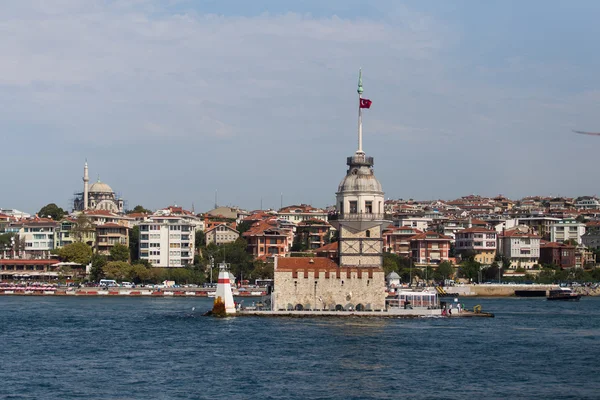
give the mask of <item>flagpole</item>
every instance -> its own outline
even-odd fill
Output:
[[[358,148],[357,153],[363,153],[362,146],[362,116],[361,99],[363,91],[362,82],[362,70],[360,67],[359,71],[359,75],[358,86],[357,90],[359,102],[358,113]]]

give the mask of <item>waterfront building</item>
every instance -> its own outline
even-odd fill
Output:
[[[140,235],[139,244],[139,258],[150,262],[153,267],[182,267],[193,263],[195,240],[195,230],[192,224],[179,216],[154,216],[139,224]]]
[[[329,222],[339,231],[338,254],[338,262],[323,257],[276,257],[274,264],[274,277],[275,291],[272,298],[274,310],[296,309],[357,310],[380,310],[385,308],[386,289],[384,272],[382,268],[383,246],[382,229],[391,223],[384,219],[384,194],[380,182],[376,179],[373,169],[374,161],[372,157],[367,157],[362,148],[362,108],[368,108],[372,102],[361,98],[362,90],[362,80],[359,75],[358,94],[359,98],[358,148],[354,155],[346,159],[348,168],[345,176],[339,185],[336,195],[336,203],[337,213],[329,215]]]
[[[38,259],[50,257],[51,251],[55,248],[54,244],[55,240],[55,232],[59,224],[51,219],[37,217],[32,219],[22,220],[16,223],[10,225],[14,228],[18,228],[18,243],[15,250],[15,256],[23,258],[34,258]]]
[[[475,261],[489,265],[493,262],[496,255],[497,243],[497,234],[495,231],[483,228],[473,227],[469,227],[456,233],[456,237],[455,248],[456,252],[464,255],[473,255]]]
[[[35,280],[46,279],[54,279],[60,275],[56,272],[57,264],[59,264],[59,260],[55,259],[16,259],[0,259],[0,281],[8,280],[12,279],[16,280],[31,279]]]
[[[0,214],[7,215],[5,216],[11,217],[11,220],[16,220],[27,219],[31,218],[31,215],[27,213],[20,211],[16,209],[10,209],[0,208]]]
[[[129,247],[129,227],[115,223],[106,223],[101,225],[96,225],[96,243],[95,241],[96,253],[104,255],[110,255],[110,251],[117,243]]]
[[[540,236],[535,234],[523,231],[519,229],[515,229],[502,232],[498,236],[498,252],[510,260],[510,269],[522,268],[527,269],[531,269],[538,263],[540,254]]]
[[[410,258],[412,254],[411,249],[410,239],[416,235],[423,232],[413,227],[407,226],[395,227],[392,225],[385,229],[383,233],[384,247],[384,251],[392,253],[405,258]]]
[[[222,244],[235,242],[240,236],[239,232],[225,224],[220,224],[206,231],[205,232],[205,240],[206,244],[212,243],[216,245],[222,245]]]
[[[437,232],[429,231],[420,233],[410,238],[411,254],[413,265],[418,265],[422,266],[431,265],[437,265],[444,261],[449,261],[450,259],[449,255],[450,249],[451,238]]]
[[[96,227],[88,220],[81,220],[86,226],[78,226],[77,219],[70,217],[64,217],[58,224],[55,234],[55,248],[60,248],[75,242],[82,242],[94,247],[96,242]]]
[[[90,186],[89,181],[88,165],[85,161],[83,180],[84,184],[83,191],[75,194],[75,198],[73,204],[73,211],[96,210],[104,210],[116,213],[123,213],[125,204],[124,200],[107,184],[98,180]]]
[[[292,227],[283,227],[276,218],[266,220],[262,220],[254,223],[247,231],[242,234],[243,238],[247,241],[247,250],[256,258],[267,258],[271,259],[275,257],[284,257],[290,252],[293,242],[294,235]]]
[[[299,205],[293,205],[281,208],[278,212],[278,218],[292,222],[295,224],[298,224],[305,221],[316,219],[321,220],[326,222],[328,213],[324,210],[319,208],[315,208],[309,205],[305,204],[301,204]]]
[[[576,220],[571,218],[572,219],[566,219],[560,220],[555,223],[550,225],[550,242],[564,242],[568,240],[575,240],[579,244],[583,243],[581,238],[585,232],[586,229],[585,224]]]
[[[568,245],[562,243],[552,242],[545,242],[540,245],[540,252],[539,263],[545,265],[554,265],[563,268],[570,268],[576,266],[576,246]]]

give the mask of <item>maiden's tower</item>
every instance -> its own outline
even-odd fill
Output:
[[[348,169],[338,188],[336,195],[336,213],[330,216],[330,222],[338,229],[339,235],[337,262],[324,257],[288,257],[275,259],[273,310],[357,310],[381,310],[385,308],[385,278],[382,266],[383,246],[382,227],[390,223],[384,219],[384,193],[380,183],[375,177],[373,168],[374,162],[373,157],[366,156],[362,144],[362,110],[370,107],[372,101],[362,98],[363,89],[361,73],[359,71],[358,94],[358,148],[352,156],[347,158]]]

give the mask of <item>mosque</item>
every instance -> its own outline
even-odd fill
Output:
[[[99,180],[90,186],[89,181],[88,165],[85,161],[83,181],[84,183],[83,192],[75,193],[75,198],[73,204],[73,211],[96,210],[104,210],[115,213],[124,213],[124,200],[119,197],[112,189],[109,185]]]
[[[273,311],[286,310],[318,310],[375,311],[384,309],[386,296],[385,279],[383,268],[383,250],[382,227],[392,223],[385,220],[384,209],[384,192],[373,171],[374,159],[366,156],[362,148],[362,108],[370,108],[371,100],[362,98],[362,78],[359,72],[358,94],[359,98],[358,125],[358,148],[354,155],[347,158],[347,172],[338,187],[336,195],[336,214],[328,216],[330,223],[338,229],[339,235],[337,261],[324,257],[275,257],[274,290],[272,297],[272,307]]]

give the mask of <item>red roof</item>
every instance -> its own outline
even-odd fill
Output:
[[[425,240],[429,239],[438,240],[446,240],[451,241],[452,239],[451,237],[432,231],[428,231],[416,235],[409,238],[409,240]],[[431,237],[429,236],[434,236],[436,237]]]
[[[0,265],[51,265],[59,263],[59,260],[51,259],[0,259]]]
[[[569,245],[563,243],[553,242],[543,242],[541,243],[540,244],[540,248],[560,248],[575,249],[575,246]]]
[[[540,236],[533,234],[522,232],[520,230],[516,229],[512,229],[512,230],[503,231],[505,232],[499,234],[500,237],[515,237],[534,238],[541,238]]]
[[[472,227],[470,228],[466,228],[457,232],[457,234],[466,233],[497,233],[496,231],[484,228],[476,227]]]
[[[339,246],[339,242],[332,242],[334,243],[330,243],[323,246],[314,250],[316,252],[329,252],[338,251]]]

